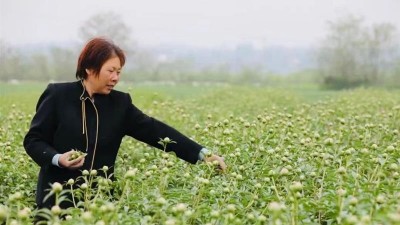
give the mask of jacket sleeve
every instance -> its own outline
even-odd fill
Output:
[[[162,145],[158,143],[161,139],[167,137],[171,139],[177,143],[171,143],[167,145],[166,151],[171,151],[175,152],[178,157],[186,161],[194,164],[198,161],[199,157],[199,152],[203,147],[197,143],[187,137],[175,129],[164,123],[160,121],[145,114],[135,106],[132,103],[131,96],[127,94],[129,105],[127,109],[126,120],[126,134],[138,140],[148,144],[159,149],[163,149]]]
[[[40,167],[51,165],[53,156],[58,153],[52,146],[53,140],[53,135],[55,132],[57,126],[56,119],[56,113],[55,88],[53,84],[49,84],[47,88],[40,97],[37,104],[36,108],[36,112],[32,120],[30,128],[24,139],[24,146],[27,153]]]

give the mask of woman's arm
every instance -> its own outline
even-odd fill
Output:
[[[32,120],[30,128],[24,139],[24,146],[27,153],[40,167],[52,164],[52,160],[54,156],[58,152],[52,147],[53,139],[53,135],[55,131],[57,126],[56,111],[56,105],[55,86],[50,83],[39,99],[36,108],[36,112]]]
[[[131,97],[127,93],[127,104],[129,104],[126,114],[126,134],[138,140],[146,143],[150,145],[159,149],[164,147],[158,143],[161,139],[167,137],[176,142],[177,143],[171,143],[167,145],[166,151],[171,151],[175,152],[178,157],[184,160],[194,164],[199,160],[199,152],[204,147],[190,139],[175,129],[164,123],[158,120],[148,116],[141,111],[135,106],[132,103]]]

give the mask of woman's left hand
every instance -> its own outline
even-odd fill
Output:
[[[218,164],[220,170],[225,171],[227,167],[226,163],[224,162],[224,158],[217,155],[214,155],[214,154],[210,156],[205,158],[204,159],[205,162],[209,162],[213,163],[215,160]]]

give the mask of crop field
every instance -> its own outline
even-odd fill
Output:
[[[63,209],[55,206],[50,210],[35,210],[34,196],[39,168],[25,152],[21,142],[29,127],[37,100],[47,84],[0,85],[0,224],[32,224],[33,218],[38,213],[49,218],[49,224],[169,224],[238,224],[366,224],[400,224],[400,142],[399,138],[400,122],[400,91],[394,90],[358,89],[353,91],[329,92],[310,87],[296,89],[263,87],[211,86],[133,85],[121,84],[118,89],[131,93],[134,103],[147,114],[167,123],[195,140],[215,153],[224,157],[228,167],[225,173],[218,171],[213,164],[199,163],[195,165],[188,164],[173,155],[148,146],[129,137],[124,138],[117,160],[115,173],[116,181],[96,176],[98,171],[83,171],[80,188],[72,191],[76,199],[75,208]],[[71,180],[65,184],[52,186],[52,191],[61,202],[75,181]],[[93,182],[98,182],[98,188],[91,188]]]

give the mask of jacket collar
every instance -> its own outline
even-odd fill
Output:
[[[81,80],[77,82],[81,83],[80,84],[80,88],[81,86],[82,90],[81,94],[79,98],[81,99],[79,100],[85,100],[89,98],[90,100],[90,95],[89,95],[83,82],[83,80]]]

